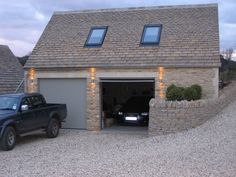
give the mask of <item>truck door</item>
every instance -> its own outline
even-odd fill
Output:
[[[37,129],[38,128],[44,127],[48,125],[49,117],[48,112],[48,108],[47,108],[45,100],[41,97],[43,96],[33,96],[29,99],[31,99],[31,101],[35,115],[35,122],[37,122],[37,127],[38,125]]]
[[[22,133],[30,131],[35,129],[35,116],[33,108],[32,110],[32,105],[30,101],[30,98],[28,97],[25,98],[24,97],[21,103],[21,107],[22,105],[26,105],[28,106],[28,110],[21,110],[19,122],[19,131]]]

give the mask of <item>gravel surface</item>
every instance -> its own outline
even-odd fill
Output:
[[[13,151],[4,152],[0,151],[0,177],[28,176],[48,176],[52,177],[67,176],[97,176],[147,176],[174,177],[178,176],[185,177],[192,177],[197,176],[202,177],[206,176],[215,177],[236,177],[236,102],[231,104],[218,115],[203,125],[194,129],[180,133],[153,137],[148,137],[139,133],[132,132],[122,133],[109,131],[95,132],[72,130],[62,130],[59,137],[55,139],[46,139],[44,134],[38,133],[35,135],[29,135],[22,138]]]

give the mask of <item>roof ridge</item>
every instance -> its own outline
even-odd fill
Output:
[[[210,3],[208,4],[194,4],[182,5],[178,5],[160,6],[147,6],[137,7],[119,8],[115,8],[97,9],[88,9],[84,10],[66,11],[55,11],[54,14],[68,14],[85,13],[89,13],[106,12],[123,11],[128,11],[145,10],[163,9],[167,9],[184,8],[196,8],[213,7],[218,7],[218,3]]]
[[[0,47],[10,48],[8,47],[10,46],[6,45],[0,44]]]

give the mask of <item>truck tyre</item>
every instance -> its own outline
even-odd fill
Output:
[[[8,128],[7,126],[0,141],[0,148],[1,150],[5,150],[6,151],[11,150],[15,147],[16,141],[16,132],[14,128],[10,126]]]
[[[59,129],[60,127],[59,122],[58,120],[53,118],[54,119],[51,119],[46,130],[46,134],[48,138],[55,138],[57,137],[59,133]]]

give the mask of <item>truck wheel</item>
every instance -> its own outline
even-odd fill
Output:
[[[58,136],[59,132],[60,124],[59,126],[59,121],[56,119],[51,119],[46,130],[46,134],[48,138],[54,138]]]
[[[12,127],[6,127],[6,128],[3,134],[2,138],[0,142],[0,148],[1,150],[5,150],[6,151],[11,150],[15,147],[16,141],[16,133],[14,128]]]

